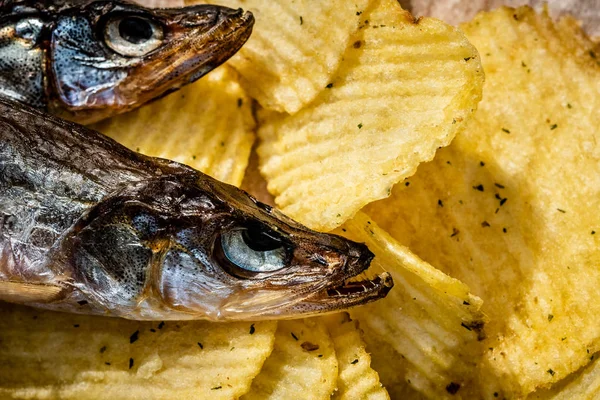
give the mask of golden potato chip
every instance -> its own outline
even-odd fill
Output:
[[[275,337],[275,345],[271,355],[264,364],[260,373],[254,380],[250,391],[242,397],[243,400],[306,399],[329,399],[331,394],[335,390],[338,373],[338,367],[334,347],[330,336],[324,323],[316,318],[300,320],[284,321],[279,322]]]
[[[597,355],[593,355],[589,357],[595,361],[582,370],[572,374],[562,381],[555,385],[551,389],[536,391],[526,398],[529,400],[570,400],[574,399],[583,400],[592,400],[597,399],[600,392],[600,364],[597,360]]]
[[[344,225],[340,233],[354,240],[366,243],[375,255],[371,269],[383,268],[393,275],[395,286],[385,299],[351,310],[352,317],[360,322],[368,350],[372,355],[372,366],[379,374],[383,383],[393,398],[414,398],[419,392],[430,398],[442,399],[454,395],[472,378],[476,364],[476,357],[480,352],[478,342],[483,336],[484,315],[480,311],[481,299],[472,295],[466,285],[442,273],[417,257],[405,247],[400,245],[370,219],[368,215],[360,212]]]
[[[337,389],[331,398],[336,400],[381,399],[389,399],[389,395],[380,382],[378,373],[370,367],[371,359],[370,354],[366,352],[365,346],[357,320],[353,321],[347,313],[339,313],[323,317],[333,341],[337,359],[339,372],[337,383]]]
[[[480,386],[473,385],[474,397],[518,397],[561,380],[590,361],[590,355],[600,349],[600,325],[594,323],[600,311],[598,292],[600,285],[600,139],[600,68],[593,49],[595,44],[585,37],[571,19],[555,25],[546,14],[537,14],[529,8],[504,9],[482,14],[462,28],[480,52],[486,73],[484,97],[473,120],[448,148],[440,150],[432,162],[421,165],[414,176],[394,189],[392,198],[370,205],[366,211],[385,230],[428,262],[464,282],[484,300],[484,311],[490,318],[480,362]]]
[[[316,98],[320,91],[329,84],[339,65],[352,33],[358,29],[360,16],[369,4],[369,0],[339,1],[240,0],[186,0],[186,4],[209,3],[252,11],[256,21],[252,35],[247,43],[229,62],[241,75],[243,88],[265,108],[292,113],[296,112]]]
[[[165,97],[126,114],[119,115],[95,125],[94,128],[134,150],[145,154],[174,160],[191,166],[217,179],[237,186],[241,184],[254,140],[255,123],[252,114],[251,99],[246,95],[237,82],[236,73],[227,66],[222,66],[195,83]]]
[[[367,203],[388,196],[392,185],[413,173],[420,162],[430,160],[438,147],[447,145],[472,113],[480,99],[483,75],[477,51],[457,29],[433,19],[415,19],[394,0],[374,1],[374,9],[362,14],[360,30],[353,36],[339,71],[319,97],[306,108],[293,115],[266,112],[262,114],[259,135],[262,141],[258,149],[261,172],[267,179],[269,191],[274,194],[276,203],[284,213],[317,230],[330,230],[341,224]]]
[[[252,380],[258,373],[273,347],[276,322],[270,322],[217,324],[204,321],[166,322],[142,322],[111,318],[65,314],[0,303],[0,398],[29,399],[57,398],[64,399],[190,399],[194,398],[229,399],[238,397],[248,391]]]

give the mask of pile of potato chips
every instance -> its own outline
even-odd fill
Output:
[[[255,190],[256,177],[244,175],[254,145],[259,167],[278,208],[313,229],[334,232],[365,243],[376,255],[371,270],[388,270],[396,285],[385,299],[344,313],[293,321],[219,324],[206,322],[150,323],[60,314],[7,305],[0,306],[0,397],[29,399],[166,398],[319,399],[523,398],[542,399],[596,398],[600,389],[600,325],[594,322],[600,311],[600,130],[600,46],[586,37],[572,18],[557,22],[526,7],[482,13],[459,29],[433,19],[412,17],[393,0],[357,0],[350,3],[258,0],[214,0],[220,4],[252,10],[257,20],[252,38],[232,60],[193,85],[131,113],[101,123],[95,127],[137,151],[181,161],[229,183]]]

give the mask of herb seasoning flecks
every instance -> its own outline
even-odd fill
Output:
[[[131,344],[137,341],[139,337],[139,330],[136,330],[130,337],[130,344]]]
[[[446,387],[447,392],[452,395],[456,394],[460,388],[460,384],[454,382],[450,382]]]

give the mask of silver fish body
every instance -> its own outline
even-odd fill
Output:
[[[192,319],[235,320],[296,317],[343,309],[385,297],[393,284],[387,273],[372,280],[346,282],[367,269],[373,254],[365,246],[337,236],[310,231],[236,188],[217,181],[187,166],[166,160],[147,157],[131,151],[98,133],[12,102],[0,100],[0,299],[64,311],[118,316],[133,319]]]
[[[218,6],[203,5],[174,9],[150,9],[125,1],[39,1],[23,0],[19,1],[0,1],[0,95],[4,96],[81,123],[89,123],[132,109],[194,81],[221,64],[236,52],[250,36],[254,20],[251,14]]]

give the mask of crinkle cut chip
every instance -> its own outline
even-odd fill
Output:
[[[360,30],[352,37],[339,70],[315,101],[293,115],[264,111],[259,115],[261,144],[258,148],[261,172],[268,182],[268,188],[283,212],[314,229],[327,231],[337,227],[368,203],[388,196],[393,185],[414,173],[419,163],[431,160],[438,148],[448,145],[476,108],[481,96],[483,73],[477,51],[459,30],[438,20],[426,18],[416,20],[394,0],[374,1],[370,10],[361,14]]]
[[[0,398],[30,399],[47,398],[74,399],[123,398],[125,392],[128,398],[161,399],[203,398],[218,399],[238,398],[249,390],[252,381],[273,349],[277,322],[212,323],[205,321],[144,322],[105,317],[68,314],[0,303]]]
[[[598,288],[600,284],[600,168],[600,65],[596,54],[597,44],[587,39],[572,18],[554,24],[546,13],[538,14],[526,7],[516,9],[506,8],[480,14],[463,28],[467,36],[479,50],[486,73],[484,97],[473,120],[448,148],[440,150],[432,162],[421,165],[416,174],[405,183],[394,188],[392,198],[368,206],[366,211],[380,226],[426,261],[464,282],[485,301],[483,309],[490,318],[483,353],[480,357],[479,384],[462,390],[476,396],[522,397],[539,388],[549,387],[589,363],[593,354],[600,349],[600,325],[594,322],[600,311]]]

